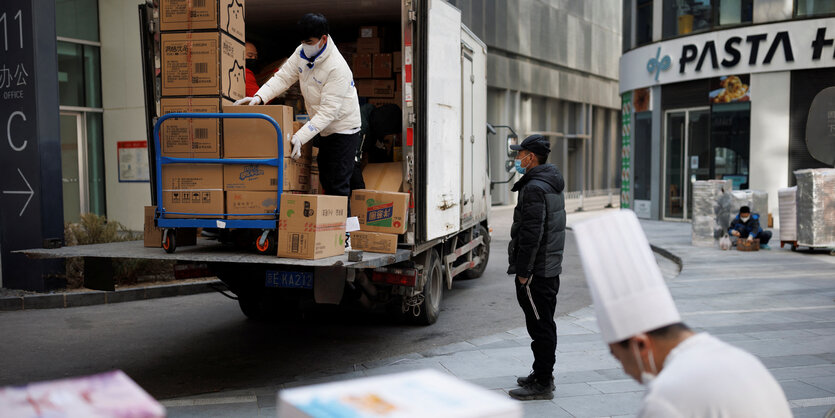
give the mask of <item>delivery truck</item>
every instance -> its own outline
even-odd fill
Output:
[[[203,263],[235,294],[244,314],[251,318],[269,317],[306,301],[324,304],[353,302],[369,308],[383,308],[423,325],[437,321],[444,288],[450,289],[455,278],[477,278],[485,271],[490,251],[489,225],[491,186],[488,159],[488,124],[486,118],[486,46],[461,22],[461,12],[443,0],[379,0],[280,2],[268,0],[246,0],[247,34],[257,35],[263,48],[268,39],[297,45],[293,24],[306,12],[321,12],[328,18],[333,33],[357,32],[357,51],[388,45],[391,55],[396,94],[383,93],[387,102],[399,105],[402,131],[397,137],[398,157],[391,163],[376,166],[376,178],[395,183],[400,192],[408,193],[408,224],[393,253],[362,252],[312,260],[295,259],[241,252],[212,240],[199,239],[196,246],[178,248],[176,252],[167,253],[158,248],[144,248],[141,242],[132,242],[27,250],[29,257],[84,257],[87,286],[112,287],[106,269],[109,258],[148,258]],[[149,138],[159,114],[159,56],[157,11],[150,5],[140,5]],[[258,33],[250,30],[249,20],[259,20]],[[333,35],[337,46],[341,39]]]

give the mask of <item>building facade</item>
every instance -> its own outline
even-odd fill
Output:
[[[587,196],[604,194],[620,186],[619,98],[617,92],[617,68],[618,50],[621,40],[619,4],[613,0],[568,0],[547,2],[532,0],[450,0],[452,4],[461,9],[463,22],[487,44],[488,124],[513,126],[521,139],[530,134],[540,133],[550,138],[552,151],[549,160],[561,169],[566,179],[566,190],[575,196],[582,192]],[[503,169],[506,159],[505,130],[499,130],[498,134],[490,136],[490,155],[491,177],[494,182],[507,180],[510,174]],[[512,181],[508,184],[496,184],[493,189],[493,204],[513,204],[516,195],[510,192]]]
[[[624,145],[623,206],[633,208],[643,219],[688,220],[692,211],[692,183],[697,180],[732,179],[735,189],[765,190],[769,196],[769,212],[777,219],[777,189],[795,185],[794,170],[825,167],[819,147],[807,147],[807,138],[816,143],[824,129],[835,128],[835,113],[827,114],[831,105],[824,90],[835,85],[835,2],[820,0],[623,0],[623,55],[620,61],[620,89],[623,113],[622,140]],[[812,107],[816,99],[828,102]]]

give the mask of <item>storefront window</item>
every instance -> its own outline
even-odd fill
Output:
[[[636,46],[647,44],[652,42],[652,37],[653,27],[652,23],[653,19],[653,0],[637,0],[636,9]]]
[[[749,184],[750,126],[750,103],[730,103],[713,105],[711,116],[711,143],[713,150],[714,173],[712,178],[719,179],[733,179],[734,189],[747,189]]]
[[[719,25],[732,25],[752,22],[753,14],[753,0],[714,0],[715,22]]]
[[[835,1],[831,0],[796,0],[796,16],[810,16],[826,14],[835,14]]]
[[[58,37],[68,38],[95,42],[99,41],[98,18],[98,9],[97,0],[56,0],[56,32]]]
[[[665,0],[663,10],[663,34],[664,38],[706,30],[711,28],[713,12],[712,7],[711,0]]]
[[[101,107],[100,69],[99,48],[95,46],[86,45],[57,41],[58,67],[59,99],[61,106],[71,106],[97,108]]]
[[[652,117],[652,111],[640,112],[635,114],[634,141],[634,159],[633,163],[634,171],[634,200],[651,200],[651,189],[652,185],[651,170]]]

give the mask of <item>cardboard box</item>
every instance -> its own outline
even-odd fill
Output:
[[[161,229],[154,224],[155,216],[156,206],[145,206],[144,217],[144,247],[151,247],[160,248],[163,234]],[[187,228],[177,228],[175,234],[177,245],[195,245],[197,236],[195,229]]]
[[[277,191],[277,168],[266,165],[242,164],[225,164],[223,168],[223,191]],[[306,192],[310,190],[310,166],[302,161],[296,161],[289,158],[284,158],[283,191],[297,191]]]
[[[191,215],[181,215],[167,214],[166,218],[218,218],[217,214],[224,214],[224,191],[219,190],[165,190],[162,192],[163,196],[163,206],[167,212],[173,212],[188,213]]]
[[[160,31],[187,31],[207,29],[222,30],[241,42],[245,42],[245,15],[244,0],[161,0],[159,6]]]
[[[400,192],[402,185],[402,176],[403,164],[399,162],[368,164],[363,171],[363,177],[366,189],[393,192]]]
[[[162,87],[162,96],[221,95],[235,100],[245,97],[244,63],[245,45],[224,32],[208,32],[204,33],[161,33],[161,43],[162,65],[161,71]]]
[[[162,177],[161,184],[163,190],[223,190],[224,178],[223,167],[219,164],[166,164],[162,166]]]
[[[226,192],[226,207],[227,219],[247,219],[251,220],[260,219],[275,219],[275,213],[277,201],[277,190],[275,191],[230,191]],[[233,216],[236,214],[266,214],[263,216]]]
[[[381,39],[377,37],[370,37],[368,38],[361,38],[357,39],[357,53],[362,54],[373,54],[381,52]]]
[[[311,171],[310,180],[310,187],[309,194],[323,194],[322,188],[320,182],[319,175],[318,171],[315,172]]]
[[[278,158],[276,131],[273,126],[266,121],[259,119],[228,119],[224,121],[223,128],[224,139],[223,144],[224,158]],[[292,107],[280,105],[267,105],[263,106],[223,106],[223,113],[258,113],[270,116],[279,124],[284,138],[282,142],[283,146],[284,158],[289,158],[292,151],[291,139],[295,132],[294,125],[294,112]],[[309,162],[311,153],[312,143],[308,142],[302,149],[302,155],[300,161]]]
[[[378,31],[378,27],[376,26],[362,26],[360,27],[359,36],[361,38],[377,38],[379,33]]]
[[[392,70],[395,72],[401,72],[402,70],[402,52],[398,51],[396,51],[392,53]]]
[[[347,197],[318,195],[284,193],[281,197],[281,211],[279,219],[278,248],[278,257],[284,257],[302,259],[316,259],[345,254],[345,229],[347,214]]]
[[[359,219],[361,231],[390,233],[395,234],[405,233],[408,225],[408,213],[409,193],[386,192],[365,189],[352,191],[351,208],[351,214]]]
[[[160,129],[161,156],[184,158],[220,158],[222,134],[220,121],[216,119],[168,119],[162,125]],[[223,105],[233,105],[231,101],[220,97],[206,98],[188,98],[161,98],[160,103],[160,110],[162,115],[170,113],[220,113]]]
[[[372,65],[372,73],[374,78],[390,78],[392,75],[392,54],[388,53],[379,53],[373,54]]]
[[[372,97],[373,93],[373,84],[372,84],[374,80],[367,79],[361,80],[357,79],[359,80],[355,80],[355,86],[357,90],[357,95],[360,97]]]
[[[368,54],[357,54],[353,56],[352,63],[352,72],[355,78],[373,78],[373,56],[376,55]]]
[[[393,98],[395,93],[394,80],[389,79],[385,80],[376,79],[372,81],[372,95],[368,97],[378,97]]]
[[[360,231],[355,231],[350,233],[350,241],[352,249],[372,252],[393,254],[397,251],[398,235],[374,232]]]

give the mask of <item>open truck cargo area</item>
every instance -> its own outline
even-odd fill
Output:
[[[157,248],[145,248],[139,241],[21,251],[34,258],[83,257],[92,267],[112,258],[141,258],[203,263],[236,294],[242,311],[250,318],[263,318],[300,304],[301,300],[332,304],[350,303],[373,309],[382,307],[419,324],[433,324],[438,318],[444,287],[451,288],[454,277],[478,278],[485,270],[489,256],[490,176],[488,166],[486,103],[486,46],[461,23],[461,12],[443,0],[410,0],[294,1],[246,0],[246,39],[259,45],[260,67],[259,84],[263,84],[299,44],[295,24],[306,12],[324,13],[329,23],[331,38],[352,69],[361,105],[389,109],[382,123],[400,128],[376,139],[365,134],[363,167],[369,172],[384,166],[398,175],[385,175],[385,191],[409,194],[405,232],[387,246],[389,253],[365,252],[351,261],[348,254],[306,261],[244,251],[217,241],[198,239],[196,245],[182,247],[172,254]],[[139,5],[142,32],[149,153],[154,156],[153,127],[160,117],[160,79],[156,76],[160,50],[155,40],[159,26],[151,5]],[[274,103],[293,106],[297,114],[306,112],[299,88],[279,96]],[[152,177],[152,203],[163,208]],[[108,269],[87,269],[93,274]],[[245,111],[258,112],[258,105]],[[153,173],[157,162],[150,161]]]

